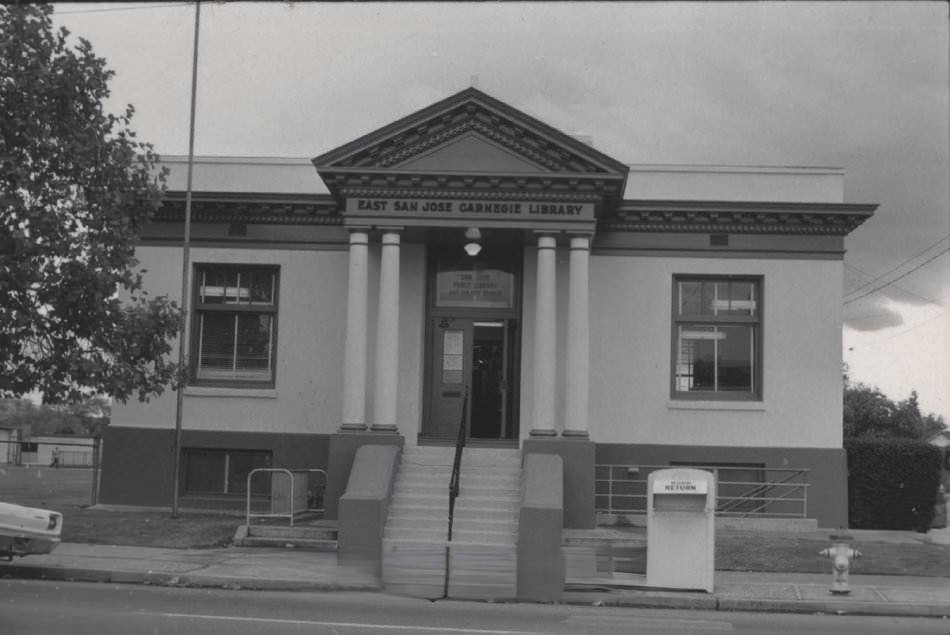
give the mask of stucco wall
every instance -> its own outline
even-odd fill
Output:
[[[591,391],[590,422],[592,439],[599,443],[682,444],[686,445],[841,448],[842,389],[841,384],[841,318],[842,268],[841,261],[819,260],[640,257],[595,255],[591,262]],[[672,401],[670,395],[672,281],[674,274],[742,274],[763,276],[763,402],[742,404]],[[559,286],[563,288],[567,279],[560,275]]]
[[[279,431],[289,433],[334,433],[341,423],[343,354],[348,268],[348,254],[344,248],[323,251],[201,248],[191,249],[192,263],[232,263],[280,265],[280,281],[277,344],[276,388],[263,390],[231,388],[188,387],[183,412],[183,427],[214,431]],[[400,431],[414,438],[421,418],[425,291],[425,250],[421,244],[404,244],[401,249],[401,293],[398,419]],[[181,249],[166,247],[140,247],[136,254],[146,271],[146,284],[152,296],[165,294],[176,298],[180,295]],[[174,427],[175,393],[170,392],[148,403],[115,404],[112,420],[123,427]],[[373,240],[370,255],[367,379],[367,423],[373,422],[374,361],[379,269],[379,244]]]
[[[593,254],[591,261],[591,322],[590,433],[594,442],[769,447],[841,447],[841,261],[829,260],[661,257]],[[276,389],[252,391],[234,389],[190,388],[186,393],[184,426],[203,430],[280,431],[291,433],[333,433],[340,426],[347,263],[346,249],[319,251],[194,248],[192,261],[272,264],[281,265]],[[670,399],[671,303],[673,274],[739,274],[763,276],[763,401],[754,404],[677,402]],[[402,245],[398,423],[401,433],[413,445],[422,417],[425,316],[425,248],[417,243]],[[530,246],[525,249],[520,419],[522,439],[530,433],[536,249]],[[180,283],[180,249],[144,246],[139,253],[152,294],[178,295]],[[116,405],[112,419],[122,427],[174,427],[175,395],[171,392],[147,404]],[[563,430],[568,251],[562,244],[557,253],[558,350],[556,427]],[[370,252],[367,423],[374,422],[373,371],[379,248],[375,241]]]
[[[346,250],[306,251],[252,249],[227,249],[198,247],[191,250],[192,263],[233,263],[280,265],[279,310],[277,324],[276,388],[272,390],[251,390],[224,388],[187,388],[183,412],[183,428],[253,432],[278,430],[290,433],[330,433],[339,428],[341,413],[342,371],[347,265]],[[146,284],[152,296],[166,294],[175,298],[180,297],[181,249],[165,247],[141,247],[136,254],[146,271]],[[174,427],[176,393],[169,391],[145,405],[134,401],[114,407],[112,421],[124,427]]]

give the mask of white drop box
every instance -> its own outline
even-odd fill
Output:
[[[671,589],[714,591],[716,479],[711,472],[683,467],[653,471],[648,478],[647,532],[647,586]]]

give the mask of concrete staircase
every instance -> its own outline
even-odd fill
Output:
[[[247,547],[269,547],[294,548],[315,551],[336,551],[338,531],[336,521],[317,520],[298,522],[292,527],[285,524],[262,524],[240,525],[233,540],[234,546]]]
[[[466,448],[463,453],[460,494],[456,501],[453,541],[447,542],[449,485],[455,448],[447,446],[424,446],[404,449],[383,538],[382,574],[383,583],[389,592],[432,599],[443,597],[445,588],[446,546],[450,547],[448,597],[471,599],[506,599],[516,597],[517,532],[521,490],[521,458],[519,450],[491,448]]]

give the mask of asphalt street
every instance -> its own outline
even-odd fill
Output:
[[[949,635],[950,619],[874,617],[822,615],[740,613],[525,604],[482,603],[447,601],[432,602],[377,593],[328,593],[215,590],[85,583],[1,580],[0,589],[0,631],[6,635],[65,634],[125,635],[130,634],[214,634],[245,635],[260,633],[363,635],[383,633],[433,635],[625,634],[712,633],[863,634]]]

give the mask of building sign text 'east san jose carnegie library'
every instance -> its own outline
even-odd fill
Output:
[[[590,220],[594,219],[594,206],[590,203],[570,203],[527,201],[483,201],[436,199],[393,198],[347,198],[346,214],[358,216],[391,216],[402,217],[409,216],[445,219],[450,218],[483,218],[500,219],[504,218],[537,220],[541,219]]]

